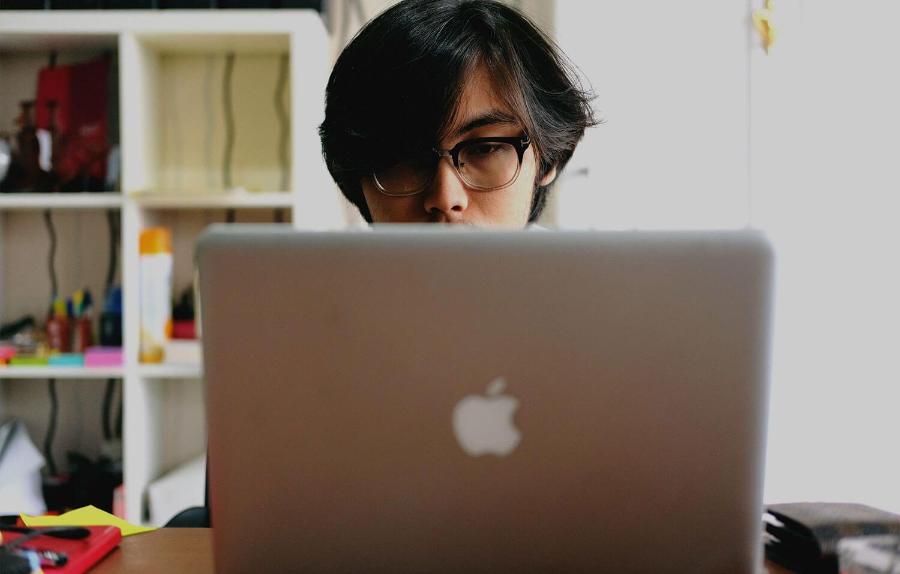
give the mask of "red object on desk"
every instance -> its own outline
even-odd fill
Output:
[[[119,528],[114,526],[88,526],[87,529],[91,531],[91,535],[81,540],[70,540],[44,536],[37,537],[23,544],[24,548],[35,550],[48,550],[67,554],[68,562],[62,567],[47,567],[43,569],[46,574],[80,574],[86,572],[118,546],[121,539],[121,532]],[[12,541],[22,534],[3,532],[3,538],[5,542]]]

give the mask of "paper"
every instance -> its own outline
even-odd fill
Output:
[[[173,517],[186,508],[204,505],[205,492],[206,454],[204,453],[150,484],[147,489],[150,524],[162,526]]]
[[[20,515],[26,526],[32,527],[37,526],[115,526],[120,528],[123,537],[129,536],[154,530],[157,528],[134,525],[91,505],[76,509],[58,516],[38,516]]]
[[[32,442],[23,424],[15,420],[11,420],[0,426],[0,514],[17,514],[24,513],[39,514],[45,512],[46,508],[41,489],[41,479],[40,470],[44,463],[44,459]]]

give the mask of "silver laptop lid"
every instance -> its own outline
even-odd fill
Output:
[[[285,232],[231,227],[203,236],[199,246],[209,430],[211,499],[217,572],[246,572],[261,569],[314,572],[753,572],[758,561],[765,420],[772,255],[763,238],[750,232],[672,233],[590,233],[452,232],[409,228],[338,234]]]

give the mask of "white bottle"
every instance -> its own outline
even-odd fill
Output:
[[[140,233],[140,361],[146,363],[158,363],[163,361],[165,346],[172,334],[172,275],[173,263],[171,233],[167,228],[147,228]]]

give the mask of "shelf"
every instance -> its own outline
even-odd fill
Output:
[[[14,366],[12,367],[0,367],[0,379],[97,379],[122,378],[124,373],[122,367],[66,367],[22,366]]]
[[[143,364],[139,366],[139,373],[143,378],[156,379],[199,379],[203,377],[203,370],[201,365],[179,364]]]
[[[82,193],[8,193],[0,194],[0,210],[42,210],[46,209],[63,210],[84,210],[117,209],[122,206],[122,197],[121,193],[105,192],[86,192]]]
[[[36,75],[54,49],[63,64],[85,61],[108,51],[118,61],[111,79],[117,118],[121,161],[119,193],[55,195],[0,194],[0,313],[6,319],[46,308],[46,232],[37,215],[45,208],[63,210],[58,221],[60,285],[66,290],[102,279],[104,268],[107,236],[103,210],[120,210],[124,366],[112,369],[37,366],[0,367],[0,393],[15,400],[2,402],[6,410],[26,417],[46,406],[44,395],[28,389],[48,378],[71,381],[79,389],[106,378],[122,378],[123,464],[127,518],[137,524],[147,513],[146,488],[157,477],[203,447],[206,441],[203,399],[204,368],[197,355],[167,354],[168,364],[138,364],[140,334],[140,278],[139,233],[150,226],[165,226],[173,230],[173,278],[192,276],[195,239],[200,230],[232,208],[238,221],[263,224],[279,218],[296,228],[342,227],[345,207],[323,161],[318,131],[324,112],[324,95],[331,67],[332,51],[322,17],[314,10],[95,10],[49,11],[0,11],[0,109],[10,124],[21,100],[32,98]],[[71,422],[62,417],[58,431],[62,444],[79,442]],[[231,97],[227,116],[224,94],[227,67]],[[9,385],[2,379],[30,379]]]
[[[162,192],[133,194],[127,197],[141,207],[152,209],[200,209],[259,208],[263,209],[274,208],[291,208],[293,204],[292,194],[288,192],[242,192],[202,193],[190,193]]]

